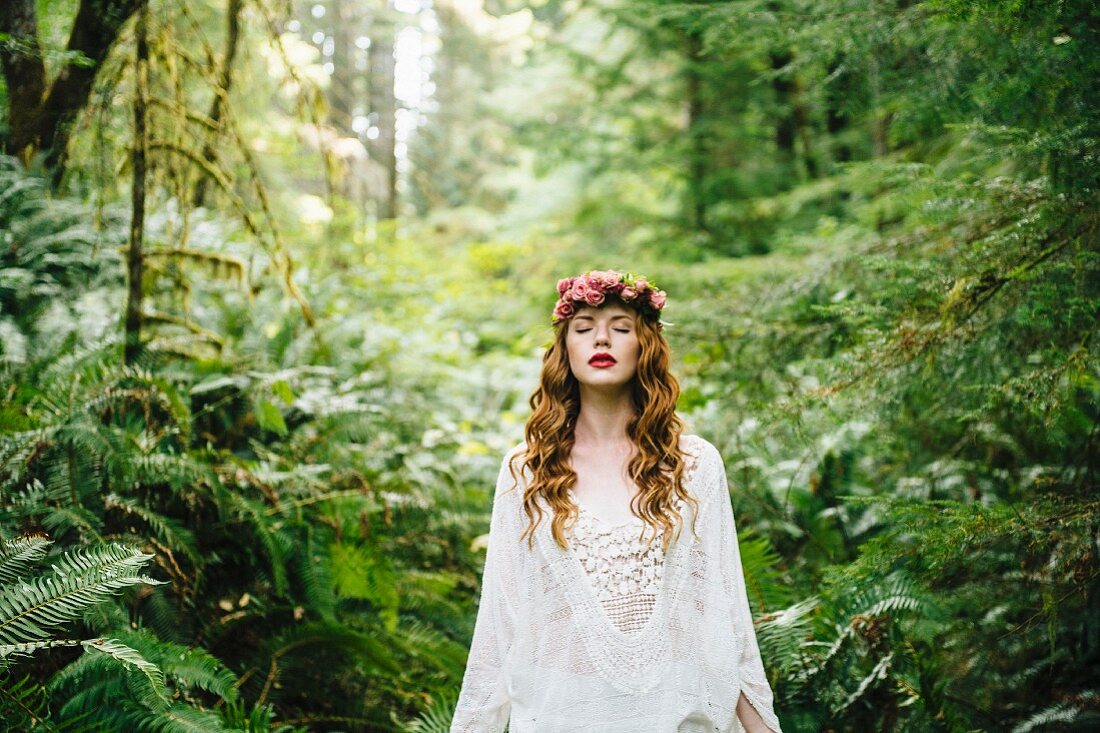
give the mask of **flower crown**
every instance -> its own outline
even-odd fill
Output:
[[[602,271],[594,270],[577,276],[557,281],[557,289],[560,297],[553,311],[552,320],[555,324],[561,320],[571,318],[578,307],[585,305],[596,307],[601,305],[608,295],[614,295],[626,304],[654,315],[659,315],[666,302],[666,293],[643,276],[632,273],[622,273],[612,270]]]

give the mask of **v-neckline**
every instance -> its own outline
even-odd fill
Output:
[[[597,624],[603,629],[605,638],[612,639],[631,650],[638,650],[648,644],[659,619],[663,618],[670,591],[668,586],[673,582],[672,576],[676,574],[678,560],[682,550],[682,543],[674,540],[670,544],[668,551],[664,553],[662,575],[653,609],[643,625],[634,631],[626,632],[617,627],[608,617],[589,576],[571,541],[564,551],[563,563],[574,584],[581,586],[574,599],[581,602],[581,606],[589,608],[589,615],[598,618]],[[702,457],[694,440],[684,451],[690,456],[684,475],[684,488],[689,487],[693,482]],[[578,509],[602,522],[601,520],[577,502]],[[683,511],[685,502],[681,500],[678,508]],[[632,523],[628,522],[620,525],[604,525],[622,527]],[[635,517],[636,523],[645,524],[640,518]],[[652,541],[661,541],[659,536]]]

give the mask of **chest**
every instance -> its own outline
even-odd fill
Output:
[[[592,514],[608,523],[617,524],[629,521],[634,517],[629,506],[637,491],[637,487],[627,474],[628,456],[576,454],[571,458],[571,465],[578,477],[572,489],[574,500],[583,506]]]

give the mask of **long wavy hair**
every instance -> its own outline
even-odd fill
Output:
[[[648,541],[652,542],[659,528],[663,530],[662,548],[667,552],[674,529],[678,537],[683,518],[676,506],[679,498],[698,508],[698,500],[687,491],[683,481],[687,458],[679,443],[685,424],[674,411],[680,390],[678,381],[669,370],[671,352],[657,316],[631,308],[635,313],[640,352],[630,390],[635,410],[625,430],[637,449],[626,470],[639,489],[631,504],[631,512],[642,520],[653,532]],[[527,537],[529,548],[544,512],[536,500],[540,495],[553,510],[551,528],[556,544],[566,549],[565,527],[576,521],[578,509],[568,493],[577,480],[577,473],[568,465],[575,439],[574,429],[581,405],[579,384],[570,367],[566,344],[570,318],[555,322],[556,338],[544,354],[540,382],[528,401],[533,411],[525,426],[526,449],[521,469],[533,477],[525,488],[523,503],[529,522],[520,539]],[[609,303],[623,304],[620,299],[609,296],[602,307]],[[516,479],[515,465],[509,470]]]

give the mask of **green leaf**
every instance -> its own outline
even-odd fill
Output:
[[[289,383],[285,380],[280,379],[276,381],[271,385],[273,393],[277,396],[281,398],[286,405],[291,405],[295,399],[295,395]]]
[[[262,398],[257,398],[255,408],[258,423],[262,429],[284,435],[288,432],[285,422],[279,409],[276,405]]]

